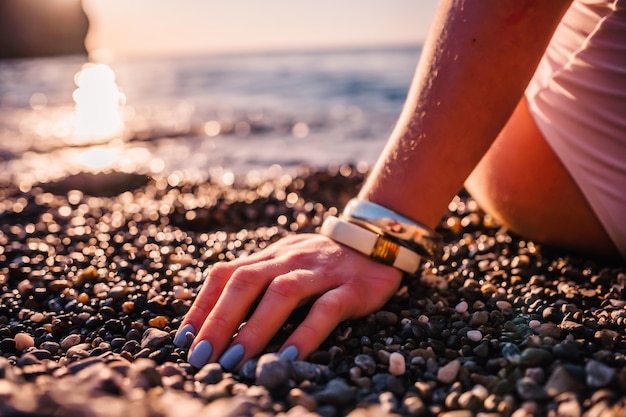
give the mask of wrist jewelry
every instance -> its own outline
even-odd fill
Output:
[[[334,216],[329,216],[325,220],[320,229],[320,233],[340,243],[360,252],[378,262],[389,265],[401,270],[412,274],[415,273],[419,266],[421,258],[418,254],[383,236],[357,225],[338,218]]]
[[[411,220],[388,209],[372,202],[358,199],[352,199],[348,203],[343,212],[343,218],[349,222],[360,226],[386,238],[423,256],[431,259],[439,257],[442,246],[442,239],[438,234],[426,226]]]

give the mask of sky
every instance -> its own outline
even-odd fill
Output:
[[[179,54],[318,49],[374,46],[415,45],[421,43],[425,38],[437,4],[437,0],[322,0],[312,1],[278,0],[261,1],[257,0],[223,1],[199,0],[83,0],[91,25],[87,41],[88,50],[104,49],[115,55],[174,55]]]

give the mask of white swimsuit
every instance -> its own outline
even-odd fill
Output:
[[[532,115],[544,137],[563,163],[579,187],[621,254],[626,260],[626,0],[575,0],[562,19],[526,91],[526,95]]]

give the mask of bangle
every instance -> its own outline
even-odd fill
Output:
[[[412,274],[418,269],[421,259],[420,255],[367,229],[333,216],[329,216],[325,220],[320,229],[320,233],[371,258],[376,261],[396,268]]]
[[[382,206],[368,201],[357,199],[352,199],[348,203],[343,212],[343,218],[349,222],[358,225],[401,245],[421,255],[430,259],[439,257],[442,247],[442,239],[438,234],[423,224],[413,221],[390,210]]]

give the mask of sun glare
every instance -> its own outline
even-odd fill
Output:
[[[73,92],[73,98],[75,102],[74,139],[79,143],[90,143],[96,141],[106,140],[121,136],[124,128],[124,122],[121,112],[121,108],[125,103],[125,97],[121,92],[115,82],[115,74],[109,66],[102,64],[86,64],[75,76],[75,82],[78,88]]]
[[[120,159],[121,149],[110,146],[106,146],[104,147],[97,147],[89,149],[79,153],[76,158],[76,162],[86,168],[89,168],[97,171],[114,166]]]

